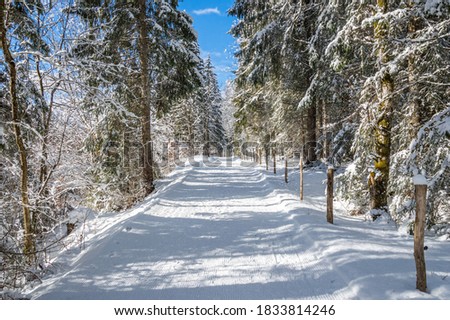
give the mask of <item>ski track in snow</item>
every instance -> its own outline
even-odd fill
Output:
[[[42,284],[27,292],[32,299],[196,299],[200,300],[217,299],[450,299],[450,242],[444,241],[428,240],[427,264],[430,295],[415,291],[415,272],[412,237],[400,235],[391,225],[370,223],[343,215],[344,208],[335,201],[335,226],[325,223],[324,173],[312,171],[305,172],[305,199],[302,203],[297,199],[296,172],[290,175],[289,191],[280,174],[275,176],[258,168],[245,167],[234,161],[232,166],[184,168],[176,170],[155,193],[139,206],[128,212],[94,220],[99,230],[87,239],[83,250],[67,250],[57,260],[68,269],[44,280]]]

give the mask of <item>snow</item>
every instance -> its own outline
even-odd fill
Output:
[[[450,0],[426,0],[425,6],[424,7],[424,11],[429,14],[434,15],[440,16],[443,14],[443,10],[446,6],[450,5]]]
[[[284,175],[275,175],[247,162],[221,158],[211,162],[215,167],[204,165],[180,167],[159,183],[157,192],[131,210],[123,213],[112,213],[88,220],[70,236],[77,240],[83,228],[83,247],[75,241],[52,263],[59,268],[57,274],[47,277],[39,286],[27,289],[26,294],[33,299],[194,299],[198,300],[221,299],[450,299],[450,242],[442,239],[426,238],[426,258],[429,295],[415,290],[415,267],[413,255],[413,238],[398,232],[394,225],[374,223],[347,216],[343,204],[335,202],[335,225],[327,224],[323,181],[326,177],[325,169],[306,169],[304,174],[305,200],[301,203],[298,198],[298,170],[291,169],[288,185],[284,181]]]
[[[428,182],[425,176],[418,174],[413,177],[413,181],[414,185],[427,185],[428,183]]]

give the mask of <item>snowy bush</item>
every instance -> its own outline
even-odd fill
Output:
[[[444,223],[450,223],[450,186],[448,181],[450,181],[450,104],[447,109],[433,116],[420,130],[415,140],[411,143],[410,150],[410,154],[407,163],[408,172],[412,175],[419,173],[425,174],[429,180],[428,189],[428,202],[429,210],[427,220],[429,226]]]

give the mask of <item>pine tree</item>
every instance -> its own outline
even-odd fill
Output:
[[[236,111],[235,106],[233,102],[233,99],[235,95],[234,83],[230,80],[226,82],[224,91],[222,95],[222,113],[223,125],[225,134],[225,138],[227,142],[227,150],[226,148],[227,155],[231,155],[233,140],[234,142],[235,124],[236,120],[234,116]]]
[[[187,147],[187,152],[186,156],[190,157],[195,155],[195,136],[196,132],[195,128],[196,124],[196,97],[195,92],[182,100],[172,108],[169,116],[172,120],[174,128],[174,134],[178,144],[182,145]]]
[[[75,11],[88,20],[97,34],[92,35],[100,54],[99,60],[104,64],[113,62],[117,65],[127,66],[120,69],[125,71],[125,76],[118,79],[111,79],[110,87],[119,84],[124,90],[123,102],[128,110],[140,118],[141,146],[142,179],[144,187],[144,194],[152,193],[155,167],[153,149],[155,140],[152,134],[152,128],[153,118],[163,116],[177,100],[186,95],[199,85],[200,80],[195,70],[199,60],[199,52],[196,35],[192,28],[192,19],[185,13],[177,10],[178,1],[147,1],[141,0],[134,2],[124,2],[94,1],[86,7],[82,6]],[[95,59],[96,51],[90,53],[92,46],[86,46],[88,56]],[[93,12],[105,12],[109,15],[96,16],[89,13]],[[137,39],[134,43],[131,39]],[[122,143],[127,144],[127,140]]]
[[[380,2],[377,13],[356,2],[349,2],[346,10],[348,14],[347,21],[340,29],[335,38],[329,45],[328,54],[335,54],[332,64],[338,72],[345,75],[349,71],[358,76],[352,89],[359,99],[356,105],[361,117],[355,118],[360,123],[353,142],[354,161],[344,177],[339,189],[343,196],[359,200],[359,204],[366,205],[369,191],[371,191],[371,208],[388,211],[398,221],[404,219],[412,209],[412,184],[404,169],[408,156],[409,145],[421,125],[431,118],[434,113],[445,109],[445,103],[439,98],[430,103],[423,102],[432,97],[443,97],[445,90],[442,85],[446,68],[443,56],[447,55],[443,43],[438,40],[444,33],[446,20],[442,14],[434,15],[427,15],[424,2],[404,6],[397,2]],[[368,170],[372,170],[368,178],[369,186],[363,181],[367,175]],[[436,80],[435,85],[428,81],[430,75]],[[360,65],[359,74],[354,71],[355,65]],[[375,37],[374,42],[361,40]],[[375,218],[381,211],[377,210],[373,212]],[[429,105],[433,105],[435,109],[431,111]],[[432,35],[431,28],[436,32]],[[363,82],[362,86],[357,84]]]
[[[206,109],[209,111],[207,124],[208,138],[207,140],[209,145],[213,147],[218,154],[222,155],[226,143],[225,138],[225,134],[222,121],[222,99],[216,75],[214,72],[210,57],[208,57],[205,62],[205,86],[207,98],[207,104],[210,106]]]
[[[170,115],[173,119],[175,130],[175,135],[179,142],[183,143],[187,143],[190,156],[194,155],[195,150],[202,153],[206,156],[210,156],[213,152],[222,155],[226,141],[225,132],[223,127],[222,108],[223,103],[216,75],[213,68],[210,58],[208,58],[199,64],[198,73],[202,75],[202,85],[180,102],[172,111]]]
[[[313,36],[315,22],[318,10],[316,6],[308,1],[287,1],[259,2],[236,1],[230,13],[237,16],[240,20],[231,30],[232,34],[240,40],[240,49],[237,53],[239,64],[236,81],[238,101],[244,103],[240,108],[237,116],[242,117],[251,110],[269,117],[263,121],[266,126],[263,131],[268,132],[268,136],[262,136],[257,139],[264,142],[273,139],[286,139],[300,143],[304,140],[306,147],[306,155],[309,162],[315,161],[317,153],[317,101],[313,95],[308,95],[308,89],[313,79],[313,73],[309,63],[308,44]],[[259,107],[245,107],[250,104],[249,100],[253,102],[264,100]],[[240,91],[245,92],[245,96],[252,95],[251,99],[242,100]],[[258,129],[262,122],[254,124]],[[299,125],[305,130],[298,131]],[[265,106],[271,106],[271,110],[267,110]],[[248,124],[249,117],[244,121]],[[299,103],[303,98],[303,103]]]

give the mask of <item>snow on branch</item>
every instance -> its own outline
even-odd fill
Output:
[[[409,148],[410,154],[407,166],[410,173],[414,175],[419,173],[419,169],[427,171],[431,178],[429,185],[433,188],[445,178],[444,174],[450,169],[450,103],[448,107],[434,116],[420,129],[416,139],[413,140]]]

